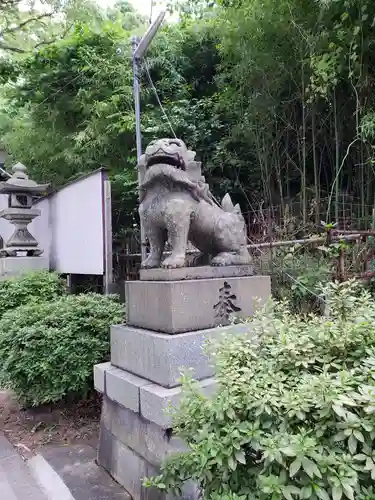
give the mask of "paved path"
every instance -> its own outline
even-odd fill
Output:
[[[80,445],[58,446],[44,446],[39,457],[44,459],[49,466],[57,473],[63,482],[69,489],[73,500],[131,500],[131,496],[100,467],[96,463],[96,450],[88,445]],[[66,499],[61,494],[55,500]],[[40,473],[44,472],[40,469]]]
[[[48,500],[33,478],[28,467],[21,457],[4,436],[0,432],[0,484],[1,500]]]
[[[96,463],[96,451],[88,445],[57,446],[47,446],[37,455],[25,462],[1,432],[0,434],[0,500],[131,500],[129,494],[118,484],[100,467]]]

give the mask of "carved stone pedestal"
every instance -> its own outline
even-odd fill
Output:
[[[242,324],[231,326],[219,326],[228,323],[231,314],[244,317],[253,314],[255,308],[264,303],[270,296],[270,278],[262,276],[246,276],[244,268],[197,268],[193,269],[157,270],[142,271],[140,282],[127,282],[126,287],[128,324],[111,327],[111,362],[94,366],[95,389],[103,394],[103,403],[98,461],[131,495],[134,500],[166,498],[164,493],[149,490],[142,487],[142,478],[156,474],[163,459],[171,452],[184,449],[184,444],[174,437],[171,431],[171,418],[166,411],[170,406],[177,407],[181,394],[179,380],[182,370],[191,368],[194,376],[199,381],[202,392],[209,397],[216,389],[213,368],[203,348],[207,340],[220,337],[224,333],[235,335],[249,333],[249,326]],[[196,498],[197,493],[193,485],[186,492],[186,498]]]
[[[230,315],[234,314],[238,317],[243,318],[252,316],[257,304],[256,297],[265,298],[270,296],[270,285],[269,278],[265,276],[249,276],[247,277],[234,277],[169,281],[140,281],[126,282],[125,289],[129,324],[136,326],[170,334],[189,332],[229,324]]]

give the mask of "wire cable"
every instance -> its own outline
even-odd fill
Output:
[[[175,139],[177,137],[174,130],[170,120],[163,106],[159,97],[158,92],[151,77],[146,57],[145,59],[143,60],[147,76],[152,89],[154,93],[158,103],[163,115],[167,122],[172,133]]]

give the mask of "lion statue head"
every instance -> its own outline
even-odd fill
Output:
[[[160,164],[162,163],[170,165],[181,170],[187,171],[189,164],[195,159],[195,152],[188,149],[184,142],[180,139],[169,139],[163,138],[151,142],[147,147],[145,153],[145,164],[147,169],[156,164]]]
[[[180,139],[171,139],[163,138],[151,142],[148,146],[138,165],[141,173],[140,187],[141,201],[149,187],[158,183],[164,183],[168,182],[171,185],[176,184],[188,190],[197,201],[203,199],[212,205],[212,196],[204,177],[201,173],[201,163],[194,160],[197,153],[188,149],[185,143]]]

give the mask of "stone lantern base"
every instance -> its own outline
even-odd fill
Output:
[[[29,272],[36,271],[49,270],[49,261],[48,257],[23,257],[19,256],[17,257],[6,257],[0,258],[0,280],[5,279],[23,274]]]

